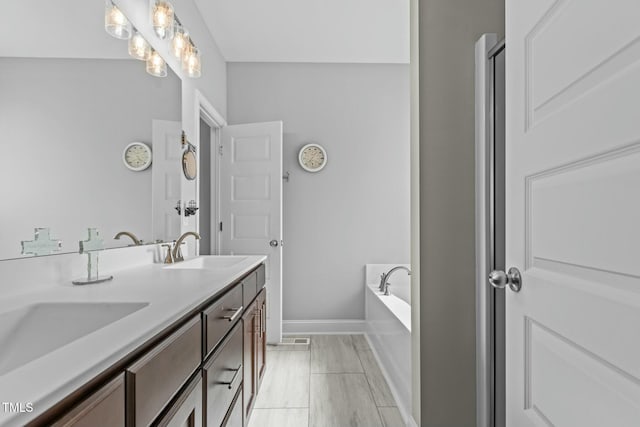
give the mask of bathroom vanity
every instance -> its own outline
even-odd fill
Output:
[[[35,426],[220,426],[241,427],[247,424],[265,367],[266,355],[266,321],[265,256],[222,257],[200,257],[169,266],[156,264],[120,271],[111,283],[82,287],[46,288],[0,300],[0,314],[10,307],[25,306],[23,318],[59,308],[66,312],[88,309],[94,316],[83,314],[75,319],[81,323],[91,323],[93,317],[115,316],[119,318],[66,344],[21,365],[17,362],[7,371],[0,374],[0,394],[3,400],[32,403],[33,412],[0,413],[0,426],[24,425]],[[49,323],[55,323],[60,316],[49,316]]]

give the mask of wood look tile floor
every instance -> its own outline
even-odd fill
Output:
[[[387,383],[366,340],[363,335],[312,335],[309,350],[283,350],[277,347],[268,347],[266,371],[250,422],[248,427],[404,427],[403,422]]]

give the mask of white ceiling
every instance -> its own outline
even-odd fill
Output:
[[[342,63],[409,63],[409,0],[194,0],[227,62],[319,62]]]

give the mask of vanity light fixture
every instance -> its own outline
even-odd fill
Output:
[[[128,52],[131,57],[135,59],[146,61],[150,58],[152,50],[151,46],[149,44],[139,32],[134,28],[132,36],[129,40],[128,47]]]
[[[131,24],[129,21],[116,5],[114,4],[112,0],[105,0],[105,30],[112,36],[118,39],[127,40],[131,35]]]
[[[169,2],[161,0],[156,0],[153,5],[152,12],[152,22],[153,28],[157,36],[162,40],[169,39],[169,40],[173,37],[174,23],[174,11],[173,7]]]
[[[189,36],[187,31],[182,25],[176,17],[175,22],[174,36],[171,42],[171,51],[176,58],[181,59],[184,52],[189,43]]]
[[[201,58],[199,50],[190,42],[183,54],[182,59],[182,67],[188,76],[192,78],[197,78],[201,77]]]
[[[149,58],[146,63],[146,71],[150,74],[156,77],[167,77],[167,68],[166,63],[159,53],[153,49]]]

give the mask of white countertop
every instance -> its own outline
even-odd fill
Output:
[[[33,289],[25,293],[12,295],[0,299],[0,313],[17,309],[36,303],[51,302],[130,302],[150,303],[149,305],[133,313],[1,376],[0,381],[0,402],[32,403],[34,410],[30,413],[6,413],[0,405],[0,426],[22,425],[38,416],[66,396],[104,371],[183,316],[264,261],[266,256],[250,256],[234,266],[217,270],[179,269],[163,269],[163,264],[155,264],[118,271],[111,282],[81,286],[68,285]]]

